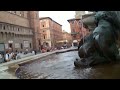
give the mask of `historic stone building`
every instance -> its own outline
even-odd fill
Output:
[[[41,43],[43,46],[56,47],[60,47],[60,42],[58,42],[62,40],[62,25],[58,23],[49,17],[41,17],[39,20],[41,35]]]
[[[73,42],[73,45],[76,46],[77,46],[81,39],[85,37],[89,32],[89,31],[88,27],[84,24],[83,23],[81,19],[77,19],[73,18],[75,19],[69,19],[68,21],[70,24],[71,34]]]
[[[72,44],[72,38],[71,34],[63,30],[63,44],[65,44],[66,43],[69,48]]]
[[[40,41],[39,26],[39,18],[38,11],[0,11],[0,43],[3,43],[5,46],[5,50],[12,49],[13,51],[17,50],[18,51],[25,51],[27,49],[30,51],[34,49],[36,50],[40,50],[39,45],[40,45]]]

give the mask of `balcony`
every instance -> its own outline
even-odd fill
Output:
[[[71,35],[75,35],[79,34],[79,32],[71,32]]]

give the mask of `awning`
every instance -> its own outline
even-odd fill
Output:
[[[67,40],[60,40],[62,41],[57,41],[57,43],[68,42]]]

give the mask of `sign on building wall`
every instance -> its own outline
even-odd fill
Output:
[[[24,47],[29,47],[29,42],[28,41],[24,41]]]
[[[8,44],[5,44],[5,49],[8,49]]]
[[[13,41],[11,40],[9,40],[8,43],[13,43]]]
[[[20,44],[19,43],[15,43],[15,48],[20,48]]]

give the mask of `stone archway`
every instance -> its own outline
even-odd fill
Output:
[[[0,33],[1,34],[0,37],[3,38],[3,34],[5,33],[1,32]]]
[[[7,31],[6,33],[5,31],[5,37],[7,40],[8,35]]]

